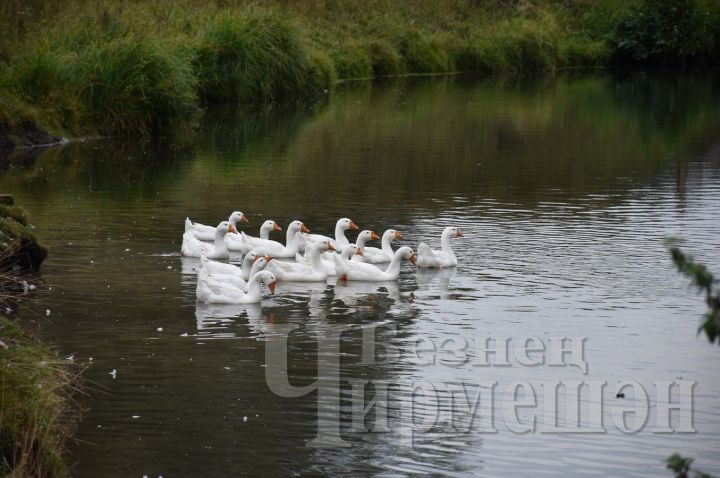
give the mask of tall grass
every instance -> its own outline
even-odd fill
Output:
[[[66,476],[68,471],[63,460],[65,444],[71,433],[75,419],[74,415],[79,408],[73,401],[72,395],[79,385],[79,375],[47,348],[31,338],[14,322],[0,315],[0,326],[3,332],[0,348],[0,473],[4,476]]]
[[[150,134],[192,118],[202,104],[273,102],[291,97],[316,95],[330,89],[337,79],[458,71],[507,75],[552,72],[561,67],[606,65],[612,60],[650,57],[675,24],[690,32],[697,23],[703,40],[684,44],[683,36],[673,35],[674,48],[661,51],[664,62],[682,56],[702,61],[720,56],[720,3],[712,0],[681,0],[697,14],[668,18],[660,13],[672,8],[675,0],[569,0],[565,1],[423,0],[308,0],[303,2],[235,0],[208,2],[198,0],[111,2],[85,0],[8,0],[0,5],[0,123],[11,125],[24,121],[65,134]]]

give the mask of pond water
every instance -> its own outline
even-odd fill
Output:
[[[39,324],[42,337],[86,367],[86,412],[70,452],[76,476],[405,475],[492,476],[656,476],[665,474],[663,460],[675,451],[695,458],[698,468],[719,474],[720,404],[720,350],[695,334],[705,303],[672,266],[664,238],[681,236],[686,250],[720,273],[720,76],[705,73],[682,75],[564,75],[551,79],[520,83],[478,82],[459,77],[348,84],[321,102],[246,111],[225,108],[208,112],[197,128],[157,141],[98,141],[12,155],[5,163],[0,188],[28,210],[50,254],[40,273],[45,286],[21,313]],[[255,307],[196,305],[194,260],[179,257],[184,218],[215,224],[237,208],[248,216],[252,233],[268,217],[284,226],[299,218],[314,232],[331,233],[338,217],[349,216],[362,228],[401,230],[412,248],[421,240],[437,246],[440,232],[447,224],[462,227],[466,236],[453,241],[460,263],[458,270],[418,271],[406,263],[397,284],[285,284]],[[548,433],[542,382],[607,381],[599,396],[580,395],[581,416],[602,417],[601,433]],[[288,323],[295,328],[287,342],[288,375],[293,386],[312,384],[319,363],[339,380],[339,402],[315,391],[296,398],[279,396],[268,387],[266,353],[274,360]],[[693,381],[693,432],[657,433],[656,381]],[[550,352],[540,366],[525,366],[513,357],[515,345],[531,337],[551,347],[562,337],[583,338],[587,373],[575,366],[550,366]],[[368,381],[367,401],[387,382],[389,431],[364,432],[352,426],[353,395],[349,382]],[[638,389],[616,399],[617,381],[635,381],[648,392],[648,426],[628,435],[613,423],[612,414],[643,402]],[[487,381],[495,382],[492,431],[485,416],[447,404],[450,388],[464,385],[473,397]],[[525,381],[534,389],[538,405],[519,409],[521,423],[535,423],[534,430],[519,434],[506,415],[512,383]],[[314,447],[319,406],[321,417],[339,416],[345,447]],[[363,329],[404,353],[376,363],[362,362]],[[491,356],[487,367],[480,343],[487,338],[510,339],[510,366]],[[347,328],[336,351],[317,344],[340,327]],[[673,393],[672,401],[689,403],[688,388]],[[409,354],[417,344],[439,353]],[[674,410],[671,426],[682,429],[683,418]],[[421,393],[431,383],[439,393]]]

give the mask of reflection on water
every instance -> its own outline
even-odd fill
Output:
[[[720,83],[712,73],[681,76],[570,76],[524,84],[476,83],[460,77],[345,86],[329,102],[246,111],[222,110],[208,112],[198,132],[147,142],[111,140],[19,153],[4,161],[0,187],[30,211],[51,254],[41,274],[47,286],[24,314],[51,309],[41,333],[63,353],[89,363],[87,378],[108,393],[92,393],[73,453],[78,476],[231,476],[243,474],[468,475],[585,474],[652,477],[663,473],[663,458],[676,451],[696,458],[699,468],[720,472],[714,445],[720,437],[720,386],[715,375],[720,354],[694,332],[704,304],[674,271],[662,241],[667,235],[685,236],[687,250],[720,271]],[[448,383],[578,380],[695,380],[696,434],[674,435],[609,433],[601,435],[489,434],[440,422],[406,446],[396,433],[356,433],[352,429],[350,380],[390,383],[389,417],[394,421],[413,406],[418,420],[430,420],[436,408],[431,404],[408,403],[407,396],[417,382]],[[420,240],[436,245],[446,224],[461,226],[467,236],[454,242],[461,263],[456,270],[415,270],[406,263],[397,283],[283,283],[259,305],[211,305],[195,303],[195,271],[200,261],[178,256],[184,217],[212,224],[238,208],[250,217],[249,232],[271,217],[283,226],[300,218],[315,232],[331,232],[337,217],[350,216],[362,229],[400,229],[413,249]],[[417,342],[455,343],[488,337],[587,337],[588,376],[573,369],[546,367],[477,367],[482,355],[472,351],[462,367],[401,359],[373,364],[362,364],[362,330],[376,330],[380,341],[401,349]],[[341,357],[339,403],[320,400],[327,413],[340,412],[349,449],[316,449],[305,445],[315,434],[318,394],[289,399],[272,394],[265,380],[266,349],[281,340],[288,324],[294,328],[289,340],[289,381],[296,387],[314,382],[317,366]],[[345,325],[348,330],[336,355],[319,349],[318,339]],[[610,400],[605,414],[623,404]]]

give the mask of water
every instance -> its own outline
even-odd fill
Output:
[[[572,75],[530,83],[473,82],[463,77],[346,85],[326,101],[251,111],[219,110],[208,112],[199,129],[152,141],[98,141],[12,156],[0,180],[0,186],[29,211],[50,254],[41,272],[45,287],[22,313],[39,323],[42,337],[87,367],[86,413],[70,458],[77,476],[359,475],[539,476],[543,475],[654,476],[665,474],[663,460],[676,451],[695,458],[698,468],[719,474],[720,388],[717,378],[720,350],[695,334],[704,301],[673,268],[663,241],[668,235],[685,238],[685,249],[720,273],[720,81],[713,75]],[[444,225],[460,225],[466,237],[453,241],[461,263],[456,271],[417,272],[407,263],[397,284],[281,285],[258,306],[210,306],[195,304],[193,260],[178,256],[184,217],[214,224],[236,209],[246,212],[252,232],[268,217],[283,225],[300,218],[315,232],[331,232],[336,219],[347,215],[363,228],[402,230],[413,249],[420,239],[436,245]],[[378,338],[405,351],[420,339],[451,348],[489,337],[510,337],[512,345],[528,337],[586,337],[587,376],[576,367],[526,367],[511,358],[509,367],[478,367],[483,355],[471,346],[457,365],[439,359],[429,365],[407,356],[379,364],[360,364],[361,329],[377,325]],[[607,380],[602,399],[606,434],[550,434],[537,431],[521,435],[509,431],[502,410],[508,384],[526,380],[542,395],[541,381]],[[289,374],[292,385],[310,384],[316,378],[318,339],[340,326],[350,327],[337,353],[320,350],[321,364],[340,360],[342,434],[349,448],[314,448],[305,444],[316,434],[317,393],[295,398],[278,397],[266,385],[266,347],[277,345],[285,324],[297,326],[290,339]],[[612,425],[610,413],[637,401],[614,398],[616,380],[635,380],[645,387],[653,402],[655,380],[694,380],[694,424],[698,433],[655,434],[652,427],[627,435]],[[487,380],[497,382],[495,433],[483,433],[482,418],[467,431],[443,420],[448,404],[440,404],[441,420],[427,431],[437,408],[432,402],[414,402],[416,429],[413,447],[396,430],[409,405],[401,395],[419,383],[458,384],[473,386]],[[350,430],[350,380],[388,381],[391,433],[363,433]],[[598,410],[598,400],[583,398],[580,410]],[[322,398],[323,413],[332,415],[336,405]]]

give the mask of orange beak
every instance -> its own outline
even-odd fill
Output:
[[[402,233],[398,231],[396,231],[395,234],[395,239],[402,239],[403,237]]]
[[[310,233],[310,231],[303,223],[301,226],[301,232],[306,233]]]
[[[356,255],[360,256],[364,256],[364,252],[363,248],[359,248],[356,253]]]
[[[236,233],[238,232],[234,225],[230,224],[228,230],[229,232]]]
[[[257,256],[254,260],[253,262],[257,262],[255,261],[259,260],[260,256]]]
[[[457,231],[457,237],[464,237],[464,233],[459,229]]]
[[[268,287],[272,294],[274,294],[275,293],[276,281],[274,281],[270,283],[269,282]]]
[[[248,223],[249,222],[246,216],[244,215],[243,215],[240,220],[240,222]]]
[[[282,231],[282,228],[276,223],[274,226],[273,230],[276,231]]]
[[[274,257],[266,255],[265,257],[264,255],[265,260],[269,263],[273,258]]]
[[[328,243],[328,251],[336,251],[336,250],[332,244],[330,243]]]
[[[414,265],[416,265],[417,259],[417,257],[416,253],[414,253],[410,256],[409,261]]]
[[[381,238],[373,231],[371,231],[371,240],[378,240]]]
[[[351,220],[349,228],[352,230],[356,230],[359,229],[357,225]]]

